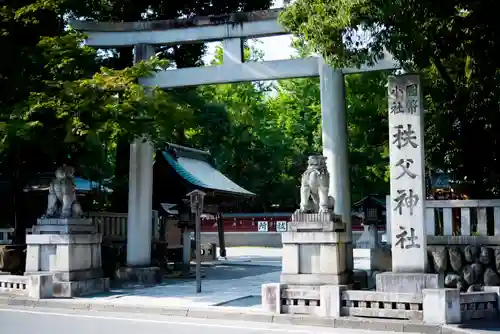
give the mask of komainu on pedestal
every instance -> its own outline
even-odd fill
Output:
[[[326,159],[324,156],[310,156],[308,160],[308,166],[301,179],[300,198],[301,199],[299,211],[309,213],[324,213],[333,212],[335,202],[334,198],[328,195],[330,176],[327,170]]]
[[[74,178],[74,168],[69,166],[64,165],[56,170],[55,177],[50,184],[49,187],[48,203],[45,217],[48,218],[80,218],[82,215],[81,207],[77,199]]]
[[[347,261],[352,261],[352,244],[345,225],[340,216],[334,214],[334,197],[328,196],[329,188],[329,174],[326,167],[326,158],[320,155],[309,156],[307,169],[302,175],[300,192],[301,198],[300,208],[294,212],[288,225],[287,231],[282,233],[283,252],[282,261],[282,272],[279,284],[262,285],[262,297],[264,309],[277,313],[311,314],[325,316],[335,316],[339,311],[332,308],[330,298],[338,298],[339,292],[351,283]]]
[[[27,249],[26,268],[25,275],[53,273],[53,293],[55,297],[75,297],[104,291],[109,289],[109,279],[103,278],[101,264],[101,246],[102,238],[92,220],[82,217],[82,210],[77,198],[74,177],[74,167],[63,165],[56,171],[56,175],[49,187],[48,203],[46,213],[32,229],[32,233],[26,236]]]

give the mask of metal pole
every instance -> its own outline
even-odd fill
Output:
[[[225,238],[224,233],[224,228],[222,214],[219,212],[217,215],[217,223],[219,242],[219,247],[220,251],[219,256],[223,258],[227,257],[226,256]]]
[[[200,218],[201,214],[201,210],[200,203],[197,203],[196,205],[195,230],[196,252],[196,291],[197,293],[201,293],[201,220]]]

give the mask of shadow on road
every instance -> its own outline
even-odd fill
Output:
[[[277,267],[265,266],[255,266],[233,265],[213,265],[215,266],[205,267],[202,269],[205,276],[205,280],[228,280],[239,279],[271,273],[276,272],[281,272],[281,268]]]
[[[463,324],[461,324],[457,326],[459,328],[469,330],[473,330],[479,332],[500,332],[500,320],[473,320]]]

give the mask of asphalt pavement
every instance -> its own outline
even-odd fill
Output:
[[[373,334],[392,333],[386,332],[313,327],[303,326],[270,324],[225,320],[194,319],[145,314],[106,313],[93,311],[48,309],[36,308],[19,308],[0,309],[0,321],[2,333],[19,334],[105,334],[113,333],[128,334],[140,334],[144,333],[153,334],[167,333],[184,334],[202,333],[207,334],[233,334],[237,332],[241,334],[285,333],[300,334]]]

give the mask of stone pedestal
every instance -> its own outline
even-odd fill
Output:
[[[436,289],[443,288],[445,285],[440,282],[438,274],[414,273],[402,273],[386,272],[384,273],[377,274],[376,279],[376,290],[380,292],[401,293],[421,293],[425,289]]]
[[[347,252],[352,251],[351,242],[345,231],[344,224],[332,214],[306,214],[297,212],[292,216],[292,220],[289,224],[289,231],[282,233],[283,253],[283,265],[281,277],[281,283],[295,285],[323,285],[327,284],[340,285],[347,284],[350,275],[347,268]]]
[[[280,283],[262,285],[262,305],[264,309],[276,313],[285,313],[306,314],[338,317],[340,305],[340,291],[344,290],[351,281],[352,274],[347,263],[352,257],[352,247],[349,235],[345,230],[345,225],[338,216],[331,213],[317,214],[308,214],[297,212],[292,215],[292,220],[288,225],[288,231],[282,233],[283,252],[282,261],[282,270]]]
[[[423,295],[423,318],[424,322],[432,324],[457,324],[461,322],[461,316],[460,293],[459,289],[425,289],[422,291]]]
[[[72,297],[86,295],[109,290],[109,278],[103,278],[101,264],[101,242],[102,236],[96,232],[96,228],[90,219],[76,218],[63,219],[43,218],[38,220],[38,224],[33,227],[33,234],[26,236],[27,249],[26,258],[26,268],[25,275],[48,274],[53,274],[53,297]]]

